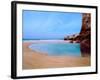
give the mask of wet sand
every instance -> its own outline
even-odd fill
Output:
[[[82,57],[78,57],[64,56],[49,56],[48,54],[44,53],[40,52],[42,53],[34,51],[29,48],[28,49],[29,45],[36,43],[37,42],[28,41],[30,42],[23,42],[23,61],[22,59],[23,63],[23,67],[22,65],[23,69],[32,69],[47,68],[56,68],[71,67],[77,67],[90,66],[90,57],[88,56]]]

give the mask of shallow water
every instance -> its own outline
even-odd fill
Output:
[[[64,55],[71,56],[81,56],[80,45],[79,43],[35,43],[37,44],[32,44],[28,47],[31,49],[38,52],[47,53],[48,55],[57,56],[66,56]]]

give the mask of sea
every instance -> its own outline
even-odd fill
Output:
[[[47,43],[49,42],[44,43],[40,42],[42,43],[34,43],[29,46],[30,49],[34,51],[36,51],[42,53],[46,53],[51,56],[75,56],[80,57],[81,56],[80,43],[75,43],[63,42],[59,41],[61,42],[58,42],[54,41],[56,42],[53,41],[51,42]]]

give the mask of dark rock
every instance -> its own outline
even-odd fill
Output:
[[[70,40],[70,43],[73,43],[73,40]]]
[[[81,52],[84,54],[82,55],[86,54],[90,54],[91,52],[91,25],[90,27],[91,23],[91,15],[88,13],[84,13],[83,15],[82,24],[82,28],[80,34],[80,42]]]

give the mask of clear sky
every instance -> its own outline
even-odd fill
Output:
[[[23,10],[23,39],[65,39],[63,38],[67,35],[76,34],[74,33],[79,33],[81,29],[82,23],[82,14],[80,13],[76,13],[60,12],[42,11],[37,11]]]

